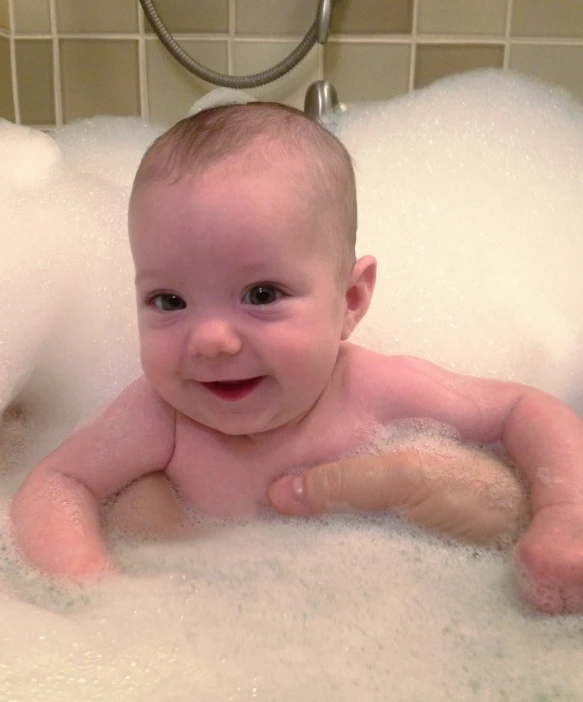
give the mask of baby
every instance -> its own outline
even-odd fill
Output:
[[[16,539],[29,560],[44,571],[69,577],[84,577],[113,569],[100,530],[100,502],[142,477],[162,470],[183,500],[196,510],[221,517],[244,515],[270,503],[268,491],[274,479],[303,467],[334,461],[365,445],[372,432],[404,418],[426,418],[454,428],[462,441],[484,444],[502,441],[509,456],[530,485],[534,519],[517,548],[518,571],[529,600],[546,611],[583,610],[583,422],[561,402],[537,390],[516,384],[457,375],[416,358],[380,355],[347,341],[368,308],[375,284],[376,262],[371,255],[355,260],[356,206],[354,174],[348,153],[333,135],[298,111],[275,104],[253,103],[208,109],[178,123],[149,147],[136,174],[129,207],[129,235],[134,260],[143,376],[134,382],[97,418],[82,427],[32,470],[13,500],[12,513]]]

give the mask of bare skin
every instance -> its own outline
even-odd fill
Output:
[[[154,472],[137,480],[108,501],[104,508],[103,520],[107,528],[112,528],[130,537],[154,539],[165,538],[175,539],[187,535],[184,524],[184,509],[164,472]]]
[[[381,455],[354,457],[315,467],[303,473],[301,477],[284,477],[274,482],[270,488],[270,497],[274,506],[285,514],[309,516],[334,511],[380,511],[395,510],[409,522],[468,543],[479,544],[510,544],[526,526],[530,516],[527,491],[523,482],[509,466],[496,457],[477,448],[452,443],[436,442],[434,447],[413,445],[395,450],[390,447]]]

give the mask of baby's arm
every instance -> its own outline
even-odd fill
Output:
[[[71,578],[85,578],[113,570],[101,536],[100,501],[141,476],[167,467],[174,449],[175,412],[156,395],[144,378],[140,378],[123,391],[99,418],[78,429],[59,447],[34,467],[14,497],[12,504],[12,519],[15,538],[27,559],[36,567],[50,574]]]
[[[583,443],[583,421],[565,405],[555,398],[535,389],[517,384],[458,375],[417,359],[389,358],[376,364],[377,384],[382,381],[389,393],[392,417],[427,417],[449,424],[457,429],[462,439],[483,443],[502,441],[510,457],[529,483],[534,518],[531,525],[517,546],[516,555],[522,586],[527,598],[540,609],[550,612],[583,610]]]

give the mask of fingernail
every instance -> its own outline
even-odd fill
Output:
[[[304,496],[304,483],[303,479],[299,476],[295,476],[292,481],[292,489],[297,498],[301,500]]]
[[[299,476],[283,476],[272,484],[269,489],[269,496],[274,506],[280,511],[295,514],[301,506],[304,498],[304,486],[303,479]]]

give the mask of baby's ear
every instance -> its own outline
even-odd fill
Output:
[[[354,330],[359,322],[366,313],[370,304],[376,280],[377,262],[374,257],[368,255],[359,259],[355,264],[349,279],[345,294],[346,304],[346,308],[344,324],[342,331],[341,339],[346,340]]]

